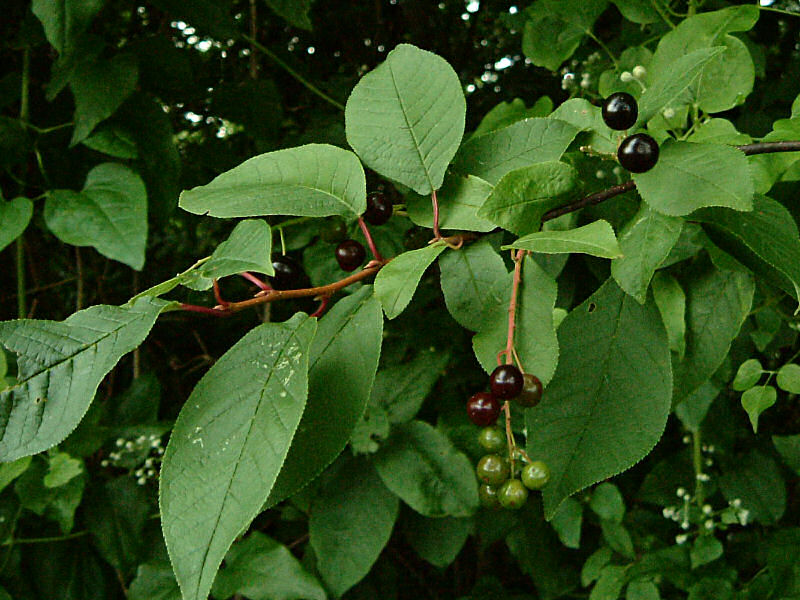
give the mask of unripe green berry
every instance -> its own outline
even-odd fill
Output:
[[[500,504],[497,495],[497,488],[486,484],[481,484],[478,489],[478,493],[480,502],[483,507],[489,509],[496,509],[500,507]]]
[[[489,453],[496,453],[502,451],[506,445],[505,433],[498,427],[486,427],[481,430],[478,437],[479,444]]]
[[[548,483],[550,476],[550,471],[548,466],[542,461],[533,461],[523,468],[521,476],[522,482],[528,489],[535,490],[540,490]]]
[[[490,454],[481,458],[477,464],[476,471],[478,479],[484,483],[495,486],[499,485],[508,479],[510,472],[509,460],[496,454]]]
[[[528,490],[519,479],[511,479],[502,484],[497,492],[498,501],[502,507],[512,509],[519,509],[524,505],[528,497]]]

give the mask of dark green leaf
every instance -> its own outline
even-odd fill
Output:
[[[273,11],[284,19],[290,24],[296,27],[307,30],[311,30],[312,26],[310,18],[308,14],[310,10],[313,0],[265,0]]]
[[[128,592],[128,600],[181,600],[181,593],[169,563],[159,561],[140,565],[137,571],[137,575],[131,583]]]
[[[448,350],[427,349],[422,351],[411,361],[380,370],[377,374],[372,391],[372,400],[386,410],[388,420],[393,423],[401,423],[411,420],[416,414],[440,377],[451,355]]]
[[[77,38],[88,28],[95,16],[104,5],[105,0],[32,0],[32,11],[42,23],[48,40],[60,55],[68,53],[74,48]]]
[[[721,557],[723,553],[723,546],[721,542],[712,535],[699,535],[693,543],[690,553],[692,570],[711,562]]]
[[[576,549],[580,547],[581,530],[583,518],[583,504],[572,498],[567,498],[560,506],[551,519],[551,525],[558,535],[561,542],[565,547]]]
[[[800,475],[800,435],[788,436],[780,436],[774,435],[772,439],[776,449],[783,459],[786,464]]]
[[[667,331],[671,351],[676,352],[679,359],[683,359],[685,351],[686,337],[685,307],[686,303],[685,295],[679,283],[673,276],[663,272],[657,272],[652,279],[653,296]]]
[[[625,505],[622,495],[617,487],[613,484],[607,482],[600,484],[593,490],[589,506],[601,519],[612,522],[621,523],[625,513]]]
[[[757,451],[753,451],[724,466],[719,482],[723,493],[728,501],[732,502],[738,499],[741,503],[741,507],[749,512],[746,522],[755,520],[765,524],[773,524],[780,520],[786,510],[786,487],[779,467],[772,458]]]
[[[622,258],[622,251],[612,228],[608,221],[599,220],[578,228],[566,230],[551,230],[535,232],[520,238],[511,244],[503,247],[503,249],[514,248],[549,254],[580,253],[603,258]]]
[[[766,385],[764,386],[756,386],[749,389],[744,392],[741,399],[742,406],[748,414],[754,433],[758,432],[758,422],[760,414],[775,404],[777,400],[777,392],[775,388],[771,386]]]
[[[19,197],[7,202],[0,197],[0,251],[7,246],[22,234],[27,227],[31,219],[33,212],[33,202],[27,198]]]
[[[437,193],[440,215],[439,226],[443,229],[462,229],[472,231],[489,232],[495,227],[491,222],[477,216],[478,211],[492,191],[492,186],[484,180],[472,175],[464,176],[453,173],[445,176],[443,186]],[[410,193],[406,197],[409,216],[414,223],[431,229],[433,225],[433,214],[431,197]]]
[[[435,518],[424,517],[414,512],[409,512],[403,530],[408,542],[421,557],[428,562],[438,567],[445,568],[453,562],[461,550],[472,528],[472,523],[470,519],[449,517]]]
[[[752,358],[745,361],[739,366],[731,386],[734,391],[745,391],[753,387],[759,381],[763,374],[763,367],[758,359]]]
[[[422,276],[426,270],[447,247],[440,242],[420,249],[406,252],[396,257],[379,271],[374,283],[375,295],[381,303],[388,319],[392,319],[400,315],[411,300]]]

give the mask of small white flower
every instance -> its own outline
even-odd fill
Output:
[[[665,507],[662,511],[662,516],[667,519],[671,519],[675,511],[672,507]]]
[[[126,450],[130,451],[133,450],[134,446],[133,442],[129,441],[124,444],[125,451]]]
[[[110,463],[109,464],[109,460],[102,460],[101,462],[101,466],[104,467],[108,467]]]
[[[671,108],[665,108],[662,113],[665,119],[670,119],[674,117],[675,115],[675,110]]]
[[[684,520],[680,525],[683,530],[688,530],[690,527],[690,523],[686,520]]]
[[[152,467],[154,460],[153,458],[147,458],[144,464],[146,468]]]
[[[147,480],[146,479],[145,477],[141,477],[137,479],[137,484],[140,485],[145,485]]]
[[[683,443],[685,444],[689,444],[691,441],[691,437],[688,435],[684,435],[682,439]]]
[[[688,535],[686,534],[680,534],[675,537],[676,544],[680,545],[685,544],[688,539]]]
[[[704,473],[697,473],[696,476],[697,481],[704,482],[706,482],[710,481],[710,477],[708,474]]]
[[[746,509],[743,509],[739,511],[738,510],[737,517],[742,525],[746,525],[748,522],[750,514],[750,511]]]
[[[640,65],[636,65],[632,71],[632,76],[637,79],[641,79],[646,76],[647,72],[644,66]]]
[[[617,166],[615,166],[612,171],[615,176],[619,176],[622,174],[622,170],[621,167]]]
[[[715,529],[714,528],[714,523],[713,519],[709,519],[704,522],[704,527],[709,530]]]
[[[704,504],[702,508],[702,512],[706,515],[708,515],[712,514],[713,510],[712,506],[709,504]]]
[[[685,489],[686,488],[680,487],[676,489],[676,495],[680,498],[681,498],[685,497],[686,493],[687,493]]]
[[[115,441],[115,445],[118,447],[122,447],[124,445],[125,441],[123,438],[119,438]]]
[[[710,453],[714,453],[715,451],[715,446],[712,444],[707,446],[707,452]]]
[[[627,83],[633,81],[634,78],[631,72],[627,71],[623,71],[620,75],[620,80],[623,82]]]
[[[597,179],[602,179],[606,177],[606,175],[605,171],[602,170],[598,170],[595,175]]]
[[[739,508],[742,506],[742,502],[740,498],[736,498],[731,501],[730,500],[730,505],[734,507],[735,508]]]

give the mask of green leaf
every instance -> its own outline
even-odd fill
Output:
[[[495,250],[490,241],[484,238],[465,246],[460,251],[444,253],[439,260],[441,286],[448,311],[462,327],[472,330],[478,330],[489,314],[502,302],[502,298],[493,294],[495,286],[502,281],[501,286],[506,284],[508,273],[502,258]]]
[[[581,529],[583,518],[583,504],[572,498],[567,498],[560,506],[551,519],[551,525],[556,532],[562,544],[569,548],[577,549],[580,547]]]
[[[610,563],[612,556],[612,549],[607,546],[602,546],[590,555],[586,560],[581,571],[581,586],[586,587],[599,578],[603,568]]]
[[[219,217],[242,217],[272,215],[290,215],[319,217],[335,215],[356,217],[366,210],[366,181],[363,169],[357,157],[351,152],[326,144],[309,144],[302,146],[261,154],[218,176],[209,183],[181,193],[179,206],[188,212]]]
[[[723,553],[723,548],[722,544],[717,538],[712,535],[700,535],[694,542],[690,551],[691,566],[694,570],[700,566],[710,563],[721,557]]]
[[[617,523],[621,523],[625,513],[625,506],[623,497],[618,488],[613,484],[606,482],[600,484],[593,490],[589,506],[601,519]]]
[[[651,83],[639,100],[639,113],[636,125],[643,125],[663,109],[678,101],[704,68],[714,57],[725,51],[723,47],[712,47],[698,49],[683,55],[673,61],[669,69],[657,74],[651,78]],[[657,60],[657,52],[653,60]]]
[[[700,426],[707,414],[712,403],[720,393],[720,389],[711,381],[707,381],[698,388],[674,407],[675,414],[687,430],[694,433],[700,431]]]
[[[345,121],[347,140],[365,164],[382,175],[409,187],[423,196],[441,187],[446,169],[458,149],[464,132],[466,104],[461,84],[453,68],[442,57],[408,44],[400,44],[387,55],[385,62],[363,77],[356,85],[347,101],[345,112]]]
[[[399,509],[399,499],[388,490],[366,458],[354,457],[336,465],[327,484],[323,485],[312,504],[309,522],[310,543],[317,561],[317,567],[328,588],[335,597],[339,597],[367,574],[390,538]],[[342,543],[342,534],[347,535],[348,543]]]
[[[553,315],[558,290],[555,280],[542,269],[530,256],[526,256],[522,268],[522,278],[519,290],[516,318],[515,347],[526,372],[533,373],[546,385],[550,382],[559,359],[559,348]],[[497,281],[490,297],[496,299],[487,312],[478,332],[473,338],[473,349],[481,365],[489,373],[497,366],[496,359],[498,350],[504,348],[507,340],[508,310],[512,286],[512,273]]]
[[[101,381],[123,356],[140,345],[167,304],[163,301],[144,299],[127,308],[103,305],[95,306],[72,315],[63,322],[35,320],[24,320],[0,322],[0,344],[17,355],[19,371],[16,384],[0,392],[0,402],[6,425],[0,435],[0,460],[7,462],[43,451],[59,443],[76,427],[87,410]]]
[[[190,24],[202,33],[207,33],[214,38],[220,40],[236,37],[238,31],[232,13],[230,0],[194,0],[188,3],[183,0],[152,0],[152,4],[166,13],[175,20],[181,20]]]
[[[529,434],[528,453],[545,461],[551,469],[551,480],[544,489],[545,515],[550,519],[564,499],[578,490],[629,468],[649,452],[663,433],[671,403],[672,378],[667,337],[657,309],[652,301],[641,306],[609,280],[592,296],[568,315],[557,331],[561,353],[555,376],[548,386],[542,402],[534,411],[528,411],[526,422]]]
[[[629,532],[622,524],[613,521],[601,520],[601,527],[603,538],[608,545],[617,552],[627,558],[632,559],[635,557],[633,542]]]
[[[683,360],[673,362],[675,402],[679,401],[708,380],[721,365],[751,308],[754,292],[753,278],[747,273],[739,271],[723,271],[702,263],[691,270],[684,283],[687,303],[686,316],[686,350]]]
[[[666,215],[677,216],[686,215],[703,207],[720,206],[742,211],[752,211],[754,190],[746,158],[742,152],[732,147],[718,144],[698,144],[686,142],[669,142],[662,145],[659,159],[654,168],[647,172],[633,175],[641,197],[655,210]]]
[[[138,567],[136,576],[130,585],[128,592],[128,600],[181,600],[181,594],[170,565],[166,562],[157,561],[143,564]]]
[[[652,280],[653,295],[668,334],[670,350],[677,353],[678,358],[682,360],[684,356],[686,343],[685,336],[686,325],[685,320],[685,295],[680,285],[674,277],[664,272],[657,272]]]
[[[266,0],[266,2],[274,12],[287,21],[290,25],[310,31],[312,28],[312,24],[308,14],[311,8],[312,0]]]
[[[757,451],[753,451],[743,456],[739,456],[723,466],[723,473],[719,479],[720,487],[726,499],[730,502],[736,499],[740,500],[742,508],[750,512],[747,521],[756,520],[766,525],[777,523],[785,512],[787,496],[785,483],[780,468],[773,458]]]
[[[27,198],[23,197],[19,197],[7,202],[0,199],[0,251],[7,246],[21,235],[27,227],[31,219],[33,212],[33,202]]]
[[[32,11],[42,23],[47,39],[60,55],[68,53],[74,48],[77,39],[89,26],[96,15],[104,5],[105,0],[32,0]]]
[[[299,598],[311,600],[326,600],[326,595],[322,586],[315,576],[307,572],[287,547],[257,531],[253,531],[242,541],[233,545],[226,556],[226,565],[218,574],[213,587],[214,596],[220,598],[229,598],[237,594],[245,596],[251,600],[293,600]]]
[[[748,390],[758,383],[763,373],[763,367],[758,359],[752,358],[745,361],[739,366],[731,386],[733,390],[742,392]]]
[[[593,105],[587,100],[582,98],[571,98],[560,105],[549,117],[569,123],[580,131],[586,134],[586,142],[599,152],[616,153],[617,145],[617,132],[609,128],[603,120],[601,108]]]
[[[97,125],[112,115],[134,91],[138,80],[138,67],[135,57],[130,54],[119,54],[109,60],[101,59],[83,62],[79,64],[70,80],[70,86],[75,99],[75,124],[70,145],[73,146],[86,139]]]
[[[48,461],[49,465],[48,470],[43,479],[45,487],[52,488],[59,487],[67,483],[84,472],[83,463],[80,459],[73,458],[65,452],[57,452],[50,455]]]
[[[655,271],[666,258],[678,240],[683,226],[683,219],[665,216],[651,209],[646,203],[642,203],[637,213],[622,229],[619,236],[619,245],[623,256],[611,263],[611,274],[623,290],[641,303],[645,302],[648,288]]]
[[[38,515],[43,516],[58,523],[63,533],[69,533],[73,528],[75,513],[82,500],[87,476],[78,476],[61,486],[53,488],[44,485],[47,468],[44,460],[34,459],[30,467],[17,480],[14,487],[16,493],[19,498],[21,507],[28,509]]]
[[[653,581],[642,579],[638,579],[630,582],[626,590],[625,600],[661,600],[661,598],[658,587]]]
[[[272,506],[292,495],[333,461],[344,448],[367,405],[379,361],[383,330],[383,317],[380,305],[373,295],[371,286],[365,286],[360,290],[341,300],[320,320],[318,330],[311,347],[308,401],[282,469],[267,501],[267,506]]]
[[[756,195],[754,199],[754,210],[746,213],[718,208],[702,210],[692,215],[692,219],[696,219],[704,223],[704,227],[712,239],[757,274],[764,276],[778,284],[782,289],[796,298],[800,298],[800,243],[797,226],[790,212],[781,204],[767,197]]]
[[[527,118],[546,117],[553,109],[553,101],[547,96],[541,96],[530,108],[526,108],[524,100],[520,98],[515,98],[509,102],[501,102],[493,107],[489,112],[485,114],[478,126],[472,134],[473,136],[480,135],[501,129],[516,122]]]
[[[81,142],[85,146],[94,150],[116,158],[129,159],[134,159],[138,158],[138,151],[136,145],[135,139],[131,133],[125,129],[115,125],[102,125],[94,130],[92,134]]]
[[[503,247],[503,249],[516,248],[541,253],[555,254],[568,253],[581,253],[604,258],[622,258],[622,252],[611,225],[607,221],[599,220],[578,228],[567,230],[551,230],[535,232],[520,238],[511,244]]]
[[[660,18],[659,14],[652,4],[646,0],[611,0],[617,7],[624,18],[638,24],[648,24],[657,22]]]
[[[0,463],[0,491],[4,489],[27,470],[31,463],[31,456],[26,456],[12,462]]]
[[[786,436],[781,436],[775,435],[771,438],[776,449],[788,466],[800,474],[800,435]]]
[[[48,193],[44,213],[45,222],[50,230],[63,242],[77,246],[91,246],[106,257],[119,261],[136,270],[141,270],[144,264],[147,235],[147,196],[144,183],[134,171],[120,164],[104,163],[93,168],[87,176],[83,189],[79,192],[68,190],[54,190]]]
[[[760,414],[775,404],[777,400],[777,393],[774,387],[765,385],[752,387],[744,392],[741,399],[742,406],[748,414],[754,433],[758,432],[758,422]]]
[[[454,173],[445,176],[443,186],[437,193],[440,215],[439,226],[443,229],[461,229],[471,231],[489,232],[494,228],[494,224],[477,216],[477,212],[490,194],[493,188],[489,183],[475,176],[469,175],[465,177]],[[410,193],[406,196],[408,216],[415,224],[430,228],[434,225],[431,197]]]
[[[578,129],[567,122],[552,118],[528,118],[493,132],[472,137],[463,144],[454,160],[454,169],[463,175],[474,175],[495,185],[510,171],[538,163],[558,161],[578,133]]]
[[[431,517],[453,516],[464,517],[472,515],[478,508],[477,485],[472,464],[466,456],[457,450],[446,436],[425,422],[413,421],[396,427],[388,441],[374,457],[374,464],[379,475],[389,489],[420,514]]]
[[[775,382],[782,390],[791,394],[800,394],[800,366],[793,363],[789,363],[778,369],[778,373],[775,378]]]
[[[414,512],[409,512],[403,530],[406,538],[414,550],[425,560],[435,566],[445,568],[453,562],[463,547],[472,528],[472,523],[471,519],[446,517],[440,518],[430,518],[424,517]]]
[[[227,240],[218,245],[208,261],[199,268],[178,277],[180,283],[197,290],[208,290],[212,285],[212,280],[247,271],[253,271],[273,276],[274,272],[271,257],[272,236],[269,225],[265,221],[258,219],[250,219],[239,222]]]
[[[377,374],[371,396],[373,401],[386,410],[387,417],[391,423],[401,423],[411,420],[416,414],[440,377],[450,358],[449,350],[424,349],[411,361],[381,369]]]
[[[503,176],[478,212],[478,216],[486,219],[518,235],[523,235],[540,230],[542,216],[551,209],[567,203],[576,196],[579,177],[578,172],[572,167],[562,162],[542,162],[512,171]]]
[[[591,30],[595,22],[609,4],[606,0],[539,0],[526,10],[530,18],[525,25],[522,47],[525,54],[536,65],[554,71],[574,53],[586,35],[593,35]]]
[[[159,500],[164,536],[173,566],[185,600],[199,600],[207,597],[220,564],[232,542],[260,511],[280,471],[303,412],[307,398],[309,349],[316,330],[316,320],[299,314],[284,323],[265,323],[250,331],[215,363],[195,388],[179,414],[166,451],[161,471]]]
[[[602,570],[598,579],[589,596],[589,600],[617,600],[620,596],[627,579],[628,568],[626,566],[610,565],[606,565]]]
[[[381,303],[388,319],[393,319],[403,312],[411,300],[422,276],[426,270],[447,247],[439,242],[417,250],[408,251],[396,257],[379,271],[374,283],[375,295]]]

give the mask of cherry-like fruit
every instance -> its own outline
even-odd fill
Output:
[[[510,465],[508,459],[496,454],[490,454],[482,457],[478,462],[476,468],[476,472],[478,479],[482,482],[490,485],[497,486],[501,484],[507,480],[510,474]]]
[[[525,408],[532,407],[538,405],[542,398],[543,392],[543,384],[536,376],[526,373],[523,377],[524,379],[523,390],[515,400],[518,404]]]
[[[467,413],[470,420],[475,424],[482,427],[486,427],[492,425],[497,421],[501,408],[499,401],[492,394],[485,392],[479,392],[470,397],[467,403]]]
[[[519,369],[514,365],[506,364],[495,368],[490,377],[490,388],[493,395],[499,399],[508,400],[516,397],[522,392],[524,384],[523,376]]]
[[[527,500],[528,496],[528,490],[519,479],[510,479],[501,485],[497,492],[498,501],[503,508],[516,509],[521,508]]]
[[[373,225],[379,226],[385,224],[391,217],[393,213],[393,207],[391,201],[383,192],[376,191],[369,193],[366,200],[367,208],[363,215],[364,220]]]
[[[294,259],[286,255],[275,255],[272,259],[272,264],[275,274],[267,278],[274,289],[281,290],[298,289],[304,287],[307,278],[302,266]]]
[[[494,453],[502,451],[506,445],[506,437],[504,432],[499,427],[491,426],[481,430],[478,437],[478,442],[487,452]]]
[[[340,243],[336,248],[335,255],[340,268],[349,272],[354,270],[360,266],[364,261],[366,257],[366,252],[362,244],[355,240],[349,239]]]
[[[529,489],[534,490],[540,490],[547,484],[550,478],[550,471],[548,466],[543,461],[533,461],[523,468],[521,476],[522,483]]]
[[[643,173],[648,171],[654,167],[658,160],[659,156],[659,146],[655,139],[649,135],[644,133],[637,133],[624,139],[620,145],[617,152],[617,157],[621,166],[632,173]]]
[[[626,130],[630,128],[635,124],[638,117],[638,107],[636,99],[630,94],[623,92],[616,92],[604,100],[602,107],[602,116],[603,120],[608,127],[614,130]]]

